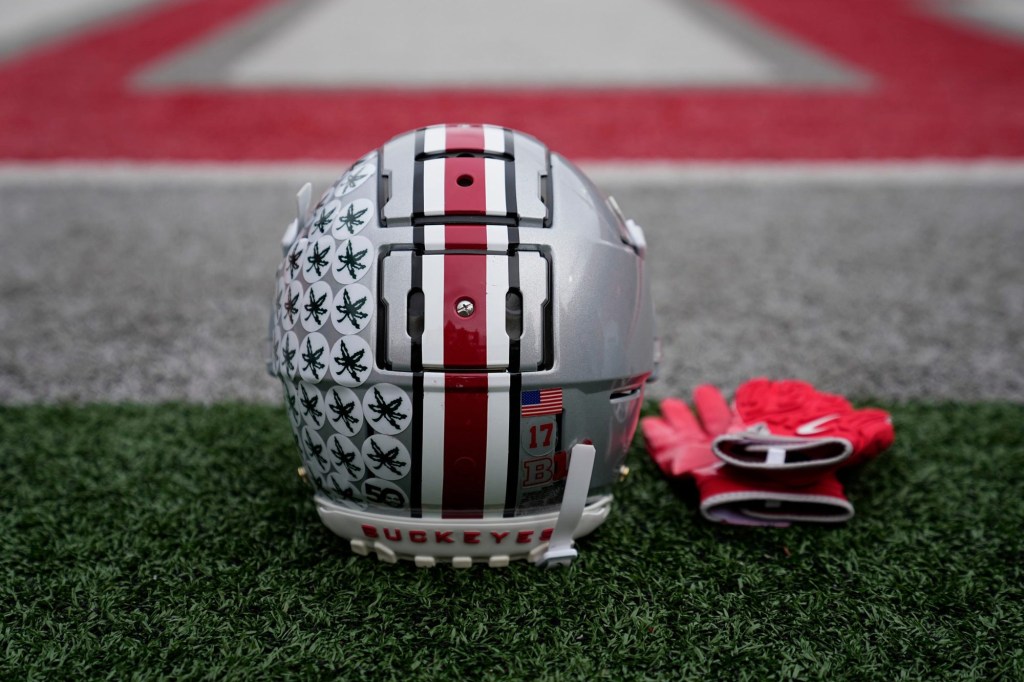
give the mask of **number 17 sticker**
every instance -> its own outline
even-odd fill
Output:
[[[526,453],[532,456],[537,456],[549,454],[555,451],[558,438],[556,418],[552,415],[546,415],[522,419],[521,446]]]

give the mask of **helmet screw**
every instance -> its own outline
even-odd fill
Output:
[[[472,300],[467,298],[463,298],[456,302],[455,309],[457,314],[461,317],[465,318],[471,316],[474,312],[475,306]]]

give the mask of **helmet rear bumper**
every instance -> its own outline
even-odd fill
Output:
[[[525,559],[534,560],[545,551],[558,518],[558,510],[549,513],[507,518],[459,519],[444,519],[436,517],[404,518],[353,509],[332,501],[323,495],[317,494],[314,500],[321,520],[332,532],[349,541],[353,552],[364,556],[374,552],[382,562],[394,563],[400,560],[414,561],[417,566],[430,567],[441,561],[463,569],[475,563],[485,563],[493,567],[503,566],[514,560]],[[613,495],[607,494],[595,498],[585,506],[582,517],[573,534],[575,539],[593,531],[604,522],[610,512]]]

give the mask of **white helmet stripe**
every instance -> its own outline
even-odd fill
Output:
[[[504,255],[487,255],[486,260],[485,312],[486,316],[486,364],[489,369],[503,369],[509,366],[510,339],[506,327],[506,299],[509,289],[509,274],[508,257]]]
[[[423,153],[430,154],[444,152],[446,149],[446,125],[434,125],[426,128],[424,132]]]
[[[500,154],[506,152],[505,145],[505,131],[502,127],[491,125],[483,125],[484,139],[484,150],[489,153],[495,153]]]
[[[422,289],[424,293],[424,329],[422,337],[422,364],[426,367],[434,367],[439,368],[444,366],[444,302],[445,258],[444,254],[425,254],[422,258]]]
[[[487,249],[491,251],[507,252],[509,245],[509,228],[502,225],[486,225],[487,239]]]
[[[503,373],[490,373],[488,377],[487,440],[484,499],[485,517],[502,517],[506,500],[510,443],[509,438],[510,406],[510,375]],[[514,455],[518,458],[518,452]]]
[[[441,157],[436,159],[429,159],[423,162],[423,212],[425,216],[440,216],[445,214],[445,183],[446,159]]]
[[[423,508],[437,510],[442,508],[442,494],[444,486],[445,420],[445,375],[441,373],[424,372],[422,407],[422,441],[419,446],[422,473],[420,502]]]
[[[508,165],[504,160],[499,159],[487,158],[484,162],[485,190],[485,211],[487,215],[506,215],[508,211],[506,196],[506,173]]]

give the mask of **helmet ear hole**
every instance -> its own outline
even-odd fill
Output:
[[[518,340],[522,337],[523,331],[523,304],[522,293],[517,289],[511,289],[506,296],[506,332],[511,340]]]

